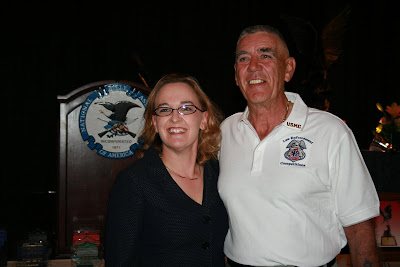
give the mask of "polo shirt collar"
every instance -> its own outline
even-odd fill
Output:
[[[249,109],[247,105],[244,111],[241,115],[237,124],[237,127],[239,131],[239,126],[241,123],[242,122],[248,125],[250,124],[250,123],[248,119],[249,113]]]
[[[301,98],[299,94],[295,93],[287,92],[284,93],[290,102],[294,103],[291,113],[285,122],[282,124],[286,127],[290,129],[301,131],[304,127],[306,122],[307,116],[308,108],[304,102]],[[248,120],[249,112],[248,106],[247,105],[244,111],[241,115],[239,119],[237,127],[239,128],[240,121],[241,122],[243,122],[247,124],[251,124]]]
[[[286,127],[295,130],[301,131],[305,126],[306,120],[307,120],[308,108],[304,102],[301,98],[299,94],[295,93],[287,92],[284,93],[290,102],[294,103],[291,113],[285,122],[282,124]]]

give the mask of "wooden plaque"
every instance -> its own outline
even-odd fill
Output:
[[[137,138],[139,133],[121,119],[121,111],[116,117],[115,106],[125,101],[120,94],[126,93],[126,102],[134,102],[138,96],[144,96],[143,105],[147,103],[147,97],[151,90],[143,85],[127,81],[119,81],[107,80],[88,84],[79,88],[64,96],[57,96],[60,104],[59,147],[58,192],[58,205],[57,254],[60,258],[71,253],[73,233],[78,230],[85,229],[99,230],[104,233],[109,193],[117,173],[137,159],[134,153],[134,146],[128,147],[128,152],[109,151],[118,147],[118,137],[124,143],[138,144]],[[131,119],[137,123],[137,118],[129,118],[129,111],[123,111],[127,121]],[[111,98],[110,92],[114,93],[118,99]],[[97,124],[92,127],[88,124]],[[98,94],[97,98],[94,94],[94,92]],[[108,144],[114,144],[111,148]],[[139,107],[141,102],[137,102]]]

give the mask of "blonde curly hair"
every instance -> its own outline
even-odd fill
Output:
[[[202,90],[197,79],[191,76],[178,74],[174,73],[175,74],[168,74],[164,76],[159,80],[150,94],[147,101],[147,104],[144,116],[145,123],[144,128],[139,137],[143,142],[143,146],[136,152],[139,158],[143,157],[146,150],[153,144],[160,154],[161,153],[162,147],[162,142],[159,136],[154,129],[152,118],[155,107],[155,100],[158,93],[163,86],[170,83],[177,83],[182,82],[187,84],[192,87],[199,100],[200,104],[202,110],[206,110],[208,114],[207,124],[204,130],[201,130],[199,134],[198,150],[197,155],[197,162],[199,165],[203,165],[212,158],[217,159],[218,152],[220,149],[221,134],[220,125],[223,117],[221,112],[219,109]]]

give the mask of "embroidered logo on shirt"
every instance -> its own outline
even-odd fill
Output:
[[[286,137],[281,140],[280,149],[280,165],[283,166],[309,167],[309,161],[311,157],[314,143],[310,137],[295,135],[293,136]]]
[[[303,150],[307,148],[305,142],[302,140],[292,140],[287,146],[286,148],[290,148],[284,153],[285,158],[293,162],[300,160],[302,160],[306,157],[306,153]]]

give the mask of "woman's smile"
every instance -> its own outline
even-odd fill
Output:
[[[179,134],[184,133],[188,130],[187,129],[178,127],[173,127],[169,128],[166,130],[170,133],[175,134]]]

